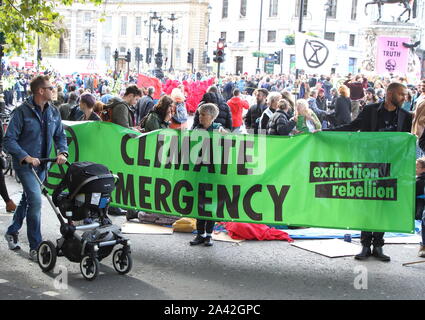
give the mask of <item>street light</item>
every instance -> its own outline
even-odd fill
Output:
[[[167,30],[166,29],[162,24],[163,19],[161,18],[163,17],[158,17],[159,24],[157,29],[155,26],[153,30],[159,34],[158,49],[158,51],[156,55],[155,54],[155,59],[156,67],[154,72],[156,77],[159,79],[163,79],[164,75],[162,69],[163,61],[162,56],[163,58],[162,49],[162,33]]]
[[[258,50],[259,54],[261,51],[261,41],[262,25],[263,7],[263,0],[261,0],[261,2],[260,7],[261,5],[260,12],[260,18],[259,35]],[[261,72],[260,67],[260,54],[258,56],[257,62],[257,66],[256,73],[258,74]]]
[[[94,37],[94,32],[91,32],[91,29],[90,29],[85,32],[85,35],[88,39],[89,44],[88,47],[88,55],[90,58],[91,48],[91,37]]]
[[[173,54],[174,38],[174,34],[177,33],[177,30],[174,29],[174,21],[177,20],[174,13],[171,13],[171,17],[168,19],[172,22],[171,33],[172,37],[171,48],[171,53],[170,66],[169,71],[172,72],[174,71],[173,64]]]
[[[208,58],[209,50],[209,42],[210,20],[212,8],[209,4],[207,8],[208,16],[208,21],[207,36],[206,47],[205,58],[204,62],[206,66],[207,71],[208,69],[207,65],[209,64],[209,56]]]
[[[326,39],[327,22],[328,17],[330,14],[330,10],[332,6],[332,1],[330,0],[328,0],[326,4],[324,5],[325,15],[325,21],[324,30],[324,34],[323,38]]]
[[[114,57],[113,55],[115,63],[114,79],[116,80],[117,76],[117,67],[119,55],[119,53],[117,49],[114,52]]]
[[[149,66],[150,65],[152,60],[153,50],[151,47],[151,34],[152,24],[152,20],[156,20],[160,17],[157,16],[157,12],[153,12],[153,16],[150,16],[149,19],[149,28],[148,43],[148,47],[146,51],[146,62]],[[146,24],[146,21],[145,22]]]

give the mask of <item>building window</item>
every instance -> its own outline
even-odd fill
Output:
[[[245,31],[239,31],[238,42],[244,42],[245,40]]]
[[[240,16],[242,17],[246,17],[247,7],[247,0],[241,0],[240,11]]]
[[[333,32],[326,32],[325,35],[325,40],[334,41],[335,41],[335,33]]]
[[[268,31],[268,38],[267,38],[268,40],[266,41],[271,42],[276,42],[276,31]]]
[[[301,0],[297,0],[296,5],[296,9],[295,16],[298,17],[299,17],[301,2]],[[308,2],[308,0],[304,0],[303,15],[303,16],[307,16]]]
[[[84,23],[87,24],[91,22],[91,12],[85,12],[84,15]]]
[[[111,16],[107,16],[106,18],[105,16],[105,21],[103,23],[103,33],[107,35],[111,35],[112,31],[112,18]]]
[[[225,40],[226,40],[227,33],[225,32],[221,32],[220,37],[221,38]]]
[[[358,0],[352,0],[351,18],[351,20],[356,20],[357,16],[357,12]]]
[[[141,17],[136,17],[136,36],[140,36],[141,35],[142,19]]]
[[[355,36],[354,34],[350,34],[349,39],[349,46],[350,46],[354,47],[355,45]]]
[[[126,53],[126,51],[125,47],[120,47],[119,52],[122,53]]]
[[[336,18],[337,6],[337,0],[328,0],[327,7],[328,5],[327,16],[330,18]]]
[[[222,18],[227,18],[228,16],[228,0],[223,0],[222,14]]]
[[[127,26],[127,18],[126,16],[122,16],[121,19],[121,30],[120,35],[122,36],[126,36]]]
[[[278,14],[278,0],[270,0],[269,15],[269,17],[276,17]]]
[[[104,48],[105,58],[104,56],[106,64],[109,66],[111,61],[111,49],[110,47],[106,47]]]

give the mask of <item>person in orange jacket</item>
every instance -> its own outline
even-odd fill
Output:
[[[240,126],[241,128],[243,122],[242,117],[243,109],[249,109],[249,103],[241,98],[240,95],[241,94],[239,89],[234,89],[233,92],[233,96],[227,103],[230,108],[232,114],[233,124],[232,132],[240,132]]]

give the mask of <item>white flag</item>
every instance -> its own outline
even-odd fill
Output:
[[[334,63],[336,62],[336,56],[337,50],[335,42],[309,36],[302,33],[296,33],[296,68],[304,71],[307,73],[326,74],[330,74]]]

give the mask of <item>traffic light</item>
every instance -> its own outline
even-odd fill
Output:
[[[217,44],[217,50],[213,51],[214,55],[213,61],[217,63],[223,63],[225,60],[225,55],[224,50],[225,46],[226,46],[223,38],[220,38]]]
[[[193,48],[188,52],[187,63],[189,64],[193,64],[194,60],[194,50]]]
[[[114,53],[114,61],[118,61],[119,54],[117,48]]]
[[[43,50],[39,49],[37,51],[37,61],[41,61],[42,59],[42,51]]]
[[[281,51],[276,51],[274,54],[275,64],[281,64],[282,59],[281,55]]]
[[[126,56],[125,61],[129,63],[130,61],[131,63],[131,51],[128,49]]]
[[[147,48],[146,51],[146,63],[149,64],[152,62],[153,49],[151,48]]]
[[[135,49],[135,59],[136,61],[140,61],[141,60],[140,57],[140,49],[141,48],[137,47]]]

